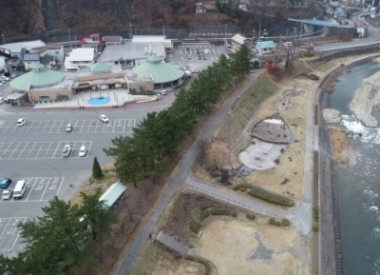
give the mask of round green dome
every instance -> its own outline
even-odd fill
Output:
[[[148,58],[147,62],[134,68],[133,71],[136,75],[150,77],[152,77],[155,84],[158,84],[170,82],[177,80],[183,77],[185,73],[184,71],[178,69],[174,66],[170,64],[163,62],[161,58],[154,53]]]
[[[57,71],[53,71],[49,70],[42,64],[38,62],[34,65],[33,70],[12,80],[10,83],[10,85],[13,89],[23,91],[28,91],[33,88],[35,88],[51,86],[60,82],[66,77],[61,73]]]

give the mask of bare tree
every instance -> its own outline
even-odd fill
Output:
[[[299,52],[300,48],[303,44],[303,41],[299,38],[298,37],[284,43],[285,59],[285,69],[290,69],[297,60],[299,56]]]
[[[120,225],[120,229],[122,233],[125,233],[125,230],[127,226],[127,220],[128,216],[127,215],[125,216],[121,219]]]
[[[136,207],[135,204],[131,203],[128,203],[126,207],[128,218],[129,216],[130,221],[133,221],[134,217],[138,212]]]

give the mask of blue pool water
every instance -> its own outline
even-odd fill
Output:
[[[97,98],[91,98],[88,102],[89,104],[94,105],[102,105],[106,104],[110,102],[110,99],[107,97],[101,97]]]

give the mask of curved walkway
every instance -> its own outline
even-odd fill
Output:
[[[188,149],[186,154],[182,159],[178,170],[171,180],[151,215],[134,241],[128,253],[126,258],[117,274],[124,275],[129,274],[135,261],[142,251],[149,238],[149,234],[153,231],[155,226],[168,203],[177,190],[181,183],[185,182],[186,179],[191,170],[193,162],[195,161],[199,151],[198,142],[195,142],[192,147]],[[233,95],[229,99],[210,120],[206,129],[202,136],[197,140],[208,140],[222,121],[231,107],[238,98],[247,91],[250,86],[252,86],[256,79],[256,75],[251,75],[248,83]]]

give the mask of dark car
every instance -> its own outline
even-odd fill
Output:
[[[1,189],[5,189],[9,187],[9,186],[12,182],[13,181],[9,178],[5,178],[1,180],[0,187]]]

